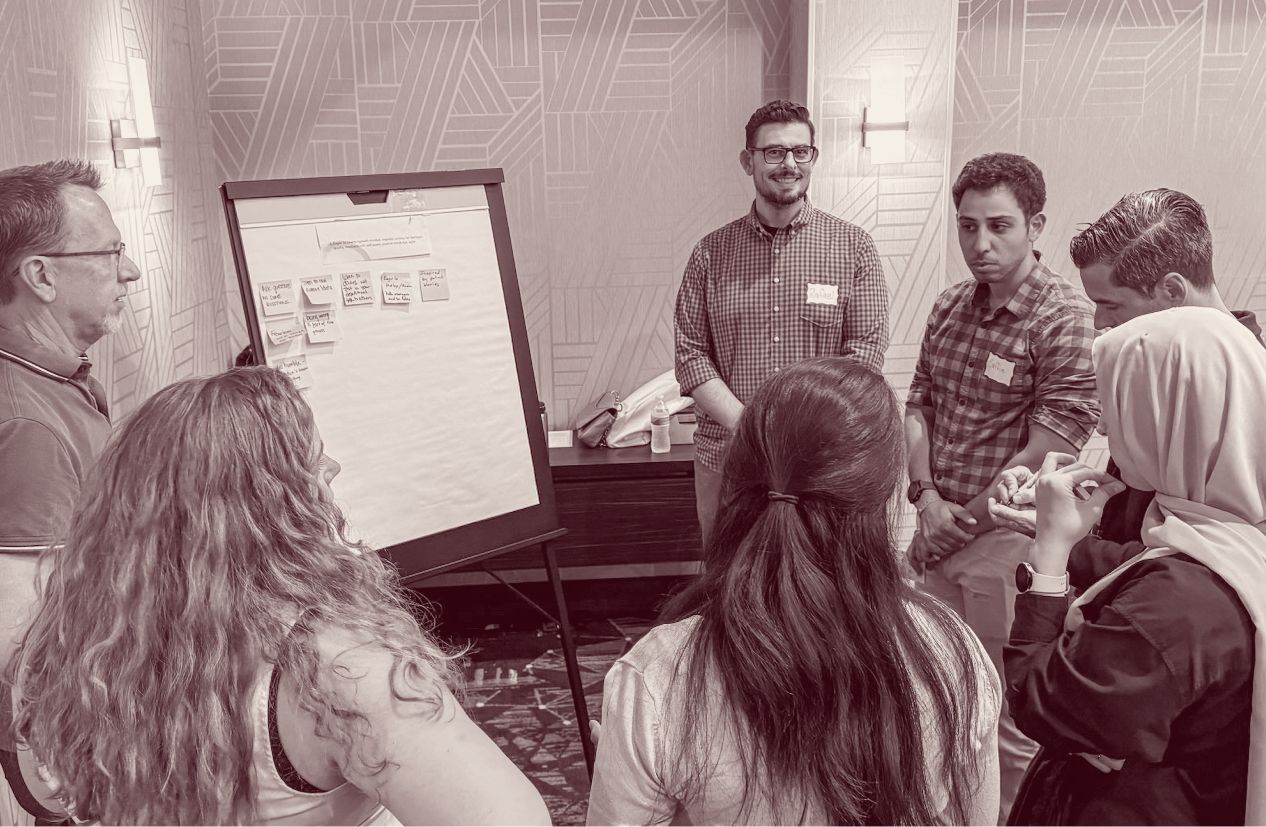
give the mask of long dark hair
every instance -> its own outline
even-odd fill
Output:
[[[706,548],[704,573],[666,606],[663,619],[672,622],[698,614],[696,632],[678,664],[669,694],[683,712],[674,754],[684,798],[704,786],[715,760],[707,747],[717,733],[709,733],[709,675],[722,687],[721,719],[732,725],[744,775],[740,821],[763,799],[781,821],[804,820],[815,810],[835,824],[929,824],[943,809],[929,783],[925,743],[939,743],[939,764],[929,774],[943,779],[949,793],[948,815],[954,823],[966,823],[969,796],[979,782],[974,749],[978,686],[967,664],[978,663],[961,625],[946,607],[917,592],[902,578],[891,529],[894,492],[902,476],[904,440],[895,396],[883,377],[845,358],[820,358],[790,366],[763,384],[745,409],[725,462],[721,506]],[[936,730],[925,734],[922,723],[930,717]]]

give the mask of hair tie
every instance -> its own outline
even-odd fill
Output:
[[[786,502],[795,505],[800,501],[798,496],[770,490],[767,493],[768,500],[776,502]]]

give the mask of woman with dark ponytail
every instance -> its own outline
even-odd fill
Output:
[[[892,534],[895,493],[904,467],[902,428],[895,397],[882,376],[843,358],[823,358],[799,363],[773,376],[759,389],[744,412],[725,462],[721,509],[705,550],[705,570],[667,606],[662,620],[606,675],[602,731],[588,814],[590,824],[666,823],[994,824],[998,813],[997,721],[999,712],[999,681],[981,645],[951,611],[906,583]]]

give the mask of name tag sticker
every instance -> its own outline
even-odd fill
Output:
[[[838,285],[808,283],[807,288],[807,296],[806,303],[811,304],[817,304],[837,306],[839,289]]]
[[[1006,386],[1010,386],[1014,372],[1015,364],[992,353],[988,353],[984,374],[987,378]]]

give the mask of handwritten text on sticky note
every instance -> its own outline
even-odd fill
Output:
[[[313,305],[326,305],[334,302],[336,295],[334,280],[332,275],[327,274],[316,276],[300,278],[301,288],[308,302]]]
[[[274,367],[287,375],[299,390],[313,387],[313,379],[306,355],[297,355],[280,359],[274,363]]]
[[[449,288],[447,278],[446,269],[441,268],[437,269],[424,269],[419,271],[419,281],[421,298],[422,302],[433,301],[443,301],[449,299]]]
[[[381,276],[381,286],[384,304],[407,304],[412,302],[413,292],[411,274],[406,272],[383,272]]]
[[[260,298],[265,316],[274,316],[295,313],[298,304],[293,281],[288,279],[261,283],[259,287]]]
[[[334,311],[322,311],[308,312],[304,314],[304,324],[309,342],[314,343],[335,342],[341,337]]]
[[[275,345],[284,345],[302,336],[304,330],[296,318],[289,318],[279,322],[271,323],[266,326],[269,340]]]
[[[343,302],[345,306],[372,305],[374,302],[369,273],[365,272],[340,273]]]

